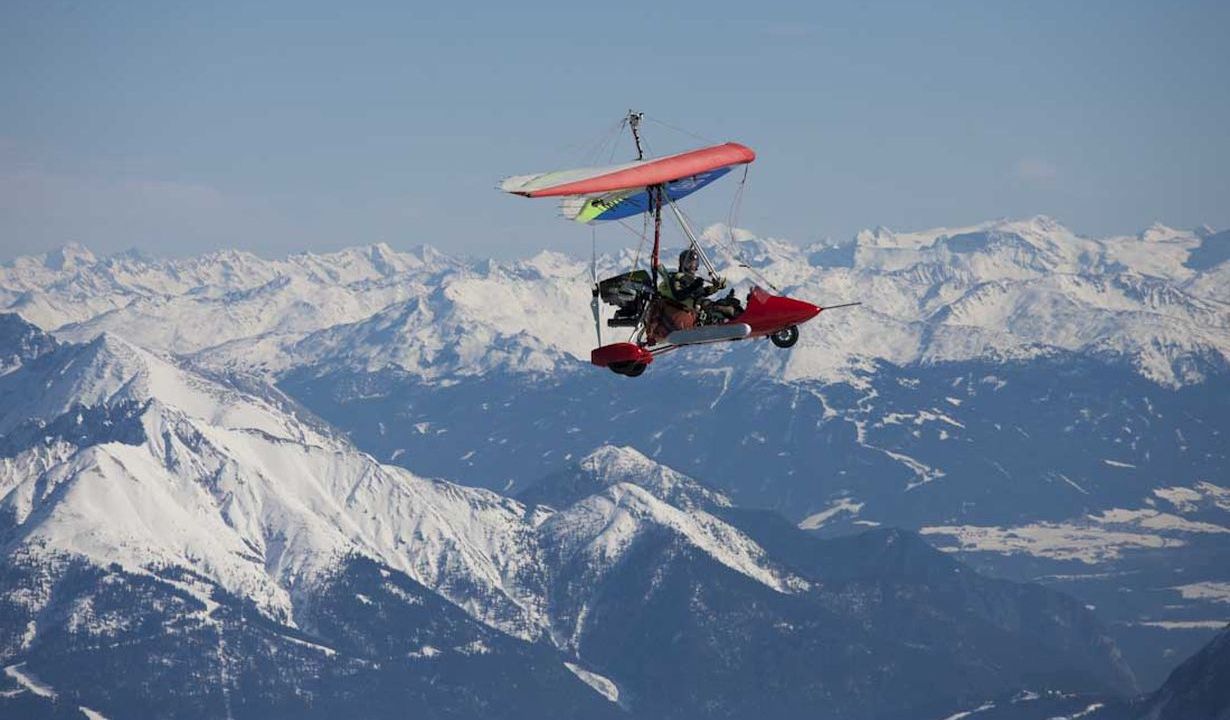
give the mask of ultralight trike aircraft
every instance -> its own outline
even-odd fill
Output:
[[[790,348],[798,341],[800,325],[827,309],[807,302],[770,293],[754,285],[743,304],[733,298],[733,291],[723,302],[729,310],[715,313],[712,302],[682,302],[673,296],[668,270],[660,265],[662,209],[668,207],[696,255],[716,282],[709,287],[725,287],[676,201],[708,185],[741,164],[745,169],[755,158],[755,152],[742,144],[730,142],[653,159],[645,159],[639,129],[644,113],[630,112],[619,126],[631,129],[638,160],[618,165],[557,171],[508,178],[500,184],[500,190],[527,197],[560,197],[564,217],[583,223],[621,219],[644,214],[653,221],[653,247],[649,270],[639,268],[599,282],[594,261],[592,307],[599,344],[591,353],[591,363],[631,377],[640,376],[656,356],[684,346],[767,337],[779,348]],[[617,308],[608,327],[633,327],[629,341],[603,345],[600,300]]]

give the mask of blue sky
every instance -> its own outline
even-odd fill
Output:
[[[596,144],[629,107],[714,141],[739,140],[758,150],[739,221],[754,232],[804,242],[847,238],[864,226],[909,229],[1046,213],[1090,236],[1133,232],[1150,224],[1230,226],[1230,45],[1230,3],[1107,2],[779,3],[756,2],[482,3],[447,2],[77,3],[9,0],[0,7],[0,260],[77,241],[103,254],[133,247],[173,256],[235,246],[270,255],[384,241],[401,248],[426,242],[449,251],[511,258],[546,248],[588,251],[589,232],[556,217],[553,203],[504,196],[493,189],[502,176],[586,163]],[[728,178],[687,203],[700,223],[725,220],[735,184]],[[663,126],[648,124],[648,143],[655,152],[684,149],[701,141]],[[624,244],[627,234],[615,227],[599,232],[602,242]],[[626,143],[613,157],[629,159]]]

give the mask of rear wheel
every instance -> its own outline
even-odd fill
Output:
[[[799,337],[799,330],[797,326],[789,326],[770,335],[769,337],[773,344],[780,348],[789,348],[795,345]]]
[[[626,375],[630,377],[637,377],[644,373],[647,367],[647,364],[642,363],[638,363],[633,365],[631,369],[624,373]]]

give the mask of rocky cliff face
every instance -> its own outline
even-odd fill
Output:
[[[1224,720],[1230,717],[1230,650],[1230,629],[1223,629],[1211,642],[1177,668],[1162,687],[1145,701],[1141,717],[1150,720],[1177,720],[1181,718],[1207,718],[1211,720]]]

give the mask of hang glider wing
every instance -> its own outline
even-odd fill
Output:
[[[640,191],[649,186],[667,184],[754,161],[756,155],[749,147],[736,143],[727,143],[654,159],[604,167],[565,170],[507,178],[499,187],[503,191],[528,197],[597,196],[624,191]]]

